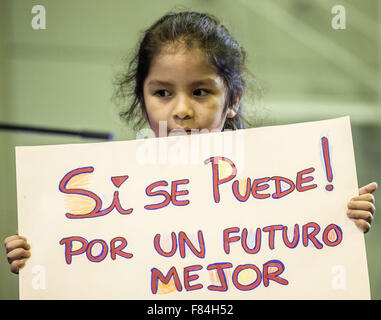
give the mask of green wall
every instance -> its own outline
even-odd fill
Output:
[[[111,101],[113,76],[123,67],[122,58],[133,49],[141,31],[167,11],[179,7],[210,12],[218,16],[247,50],[249,67],[256,75],[263,88],[264,96],[249,111],[258,124],[266,125],[325,119],[350,114],[352,123],[359,184],[363,185],[374,180],[381,182],[380,34],[380,7],[378,1],[368,0],[359,1],[259,0],[193,0],[189,1],[81,0],[52,1],[44,0],[0,0],[0,122],[82,130],[111,131],[117,140],[134,139],[135,133],[118,119],[118,110]],[[67,137],[0,132],[0,239],[13,234],[17,228],[17,217],[14,146],[89,142],[93,140]],[[373,300],[381,298],[381,257],[378,245],[381,241],[381,224],[376,217],[370,234],[365,235]],[[3,247],[0,251],[3,257],[0,261],[0,299],[18,299],[18,277],[10,273]],[[331,7],[337,4],[344,4],[347,15],[347,30],[333,30],[331,26]],[[46,6],[47,30],[33,30],[31,8],[37,4]],[[381,194],[379,189],[375,198],[381,203]],[[246,105],[253,102],[246,97]],[[42,230],[50,226],[41,224]]]

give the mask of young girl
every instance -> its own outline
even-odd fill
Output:
[[[119,88],[117,97],[123,102],[132,97],[133,101],[122,115],[129,123],[138,118],[135,128],[147,122],[155,133],[159,137],[159,122],[165,121],[167,125],[167,133],[175,131],[189,133],[203,129],[211,130],[238,129],[244,128],[241,101],[246,85],[243,74],[249,73],[245,67],[245,51],[233,38],[225,27],[214,16],[195,12],[180,12],[166,14],[146,31],[135,56],[130,63],[128,72],[119,79]],[[373,192],[377,189],[377,183],[372,183],[359,189],[359,196],[349,200],[347,214],[364,233],[369,231],[375,211]],[[30,247],[25,238],[17,234],[4,239],[7,255],[12,273],[18,273],[30,256]]]

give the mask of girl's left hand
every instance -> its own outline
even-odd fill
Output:
[[[372,221],[376,210],[375,207],[375,199],[372,194],[377,188],[377,182],[373,182],[359,189],[359,195],[351,199],[348,204],[347,216],[353,219],[355,224],[365,233],[366,233],[370,230]]]

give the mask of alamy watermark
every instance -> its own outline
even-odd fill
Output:
[[[34,265],[32,269],[32,275],[33,273],[32,282],[32,288],[36,290],[46,289],[46,270],[44,266],[40,265]]]
[[[332,267],[331,271],[332,275],[331,284],[332,289],[338,290],[342,290],[346,289],[346,268],[342,265],[336,265]]]
[[[331,25],[333,29],[338,30],[342,29],[346,29],[346,14],[345,7],[342,5],[336,5],[332,7],[331,12],[334,15],[331,21]]]
[[[31,12],[33,15],[32,22],[31,20],[31,25],[34,30],[45,30],[46,28],[46,10],[44,6],[42,5],[35,5],[34,7],[33,5]]]
[[[244,130],[226,130],[221,134],[220,130],[197,129],[187,130],[178,129],[173,130],[168,133],[166,121],[159,121],[159,135],[156,139],[154,132],[150,129],[142,129],[136,134],[136,139],[145,139],[138,147],[136,151],[136,161],[141,165],[155,165],[159,164],[176,165],[197,165],[202,164],[205,160],[211,156],[222,156],[233,160],[235,164],[241,168],[244,168],[245,151]]]

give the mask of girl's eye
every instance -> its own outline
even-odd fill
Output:
[[[166,90],[159,90],[157,91],[156,91],[154,95],[156,95],[160,97],[168,97],[170,95],[168,91]]]
[[[193,91],[193,94],[196,96],[204,96],[208,94],[209,92],[209,90],[203,89],[197,89]]]

